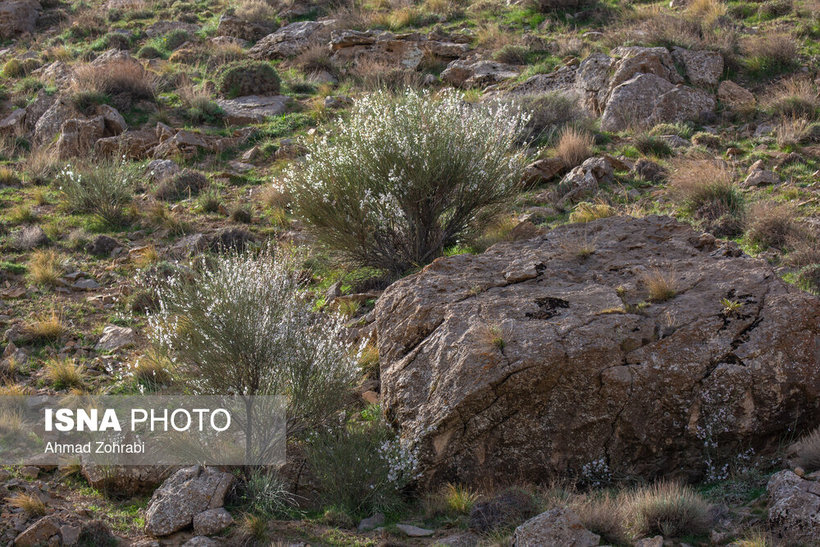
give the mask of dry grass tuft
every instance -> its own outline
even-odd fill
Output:
[[[32,254],[28,266],[29,278],[33,284],[44,286],[56,286],[63,273],[63,264],[64,258],[57,251],[50,249],[45,250],[35,250]]]
[[[592,203],[590,202],[579,202],[568,218],[570,222],[583,223],[599,219],[613,216],[617,214],[616,210],[610,205],[603,202]]]
[[[719,0],[691,0],[687,6],[685,12],[691,19],[700,21],[707,26],[711,26],[715,24],[719,18],[726,15],[727,11],[727,4]]]
[[[46,362],[44,370],[46,377],[52,386],[57,390],[74,388],[82,390],[85,386],[85,376],[81,366],[68,359],[53,359]]]
[[[746,216],[747,236],[750,241],[764,247],[772,247],[781,248],[798,234],[798,225],[794,219],[797,212],[793,205],[785,203],[778,203],[770,201],[764,201],[753,204]]]
[[[713,232],[718,237],[737,235],[741,230],[744,211],[743,197],[734,183],[734,174],[725,163],[704,159],[684,159],[673,163],[671,172],[668,178],[669,182],[668,190],[673,200],[694,219],[703,224],[703,228]]]
[[[795,118],[816,119],[820,110],[820,95],[816,86],[809,78],[796,76],[782,80],[765,95],[763,103],[771,113],[787,118]]]
[[[786,33],[778,33],[769,32],[747,37],[743,40],[741,49],[744,54],[746,69],[753,77],[769,77],[788,70],[793,67],[798,54],[799,45],[793,36]]]
[[[678,288],[678,279],[674,274],[657,269],[653,269],[643,275],[641,280],[646,287],[648,294],[648,299],[653,302],[663,302],[672,299],[677,294]]]
[[[59,340],[68,330],[58,313],[52,310],[50,313],[44,313],[35,317],[33,320],[24,325],[24,333],[28,339],[34,342],[49,342]]]
[[[35,495],[21,492],[7,498],[8,505],[21,509],[31,516],[42,516],[46,514],[46,505]]]
[[[556,154],[564,163],[569,168],[577,166],[592,155],[592,148],[594,141],[592,135],[584,131],[576,129],[572,127],[566,127],[563,131],[556,146]]]
[[[812,472],[820,469],[820,428],[817,428],[801,439],[794,445],[794,449],[796,464],[803,468],[807,472]]]
[[[169,385],[173,379],[171,371],[173,365],[168,358],[156,351],[150,350],[138,360],[133,369],[134,379],[141,385],[152,391],[164,386]]]
[[[600,536],[603,543],[619,545],[631,545],[631,538],[626,525],[626,513],[623,500],[608,493],[602,495],[594,496],[590,495],[575,497],[569,505],[578,516],[585,528]]]
[[[672,482],[660,482],[651,486],[640,488],[629,496],[627,503],[635,533],[638,537],[654,536],[659,534],[668,537],[681,537],[687,535],[700,535],[708,533],[711,522],[708,503],[689,487]]]
[[[104,94],[109,96],[128,95],[130,100],[153,99],[154,95],[155,82],[154,78],[138,61],[123,59],[114,59],[98,66],[89,64],[78,67],[75,72],[74,88],[78,92],[92,92]]]
[[[788,119],[783,119],[774,130],[776,141],[780,147],[793,147],[803,143],[810,139],[813,133],[812,123],[804,118],[793,117]]]

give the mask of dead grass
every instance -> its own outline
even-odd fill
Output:
[[[673,482],[660,482],[653,485],[637,489],[627,498],[627,509],[630,514],[633,530],[637,537],[651,537],[659,534],[665,537],[680,537],[688,535],[700,535],[708,533],[711,522],[708,503],[689,487]]]
[[[8,498],[7,499],[8,504],[24,511],[31,516],[42,516],[46,514],[46,506],[37,495],[20,492]]]
[[[747,230],[746,235],[750,241],[763,247],[771,247],[782,248],[794,237],[798,234],[798,225],[795,219],[797,212],[795,207],[789,203],[778,203],[771,201],[764,201],[753,204],[746,215]]]
[[[63,265],[64,257],[59,253],[51,248],[46,250],[35,250],[31,255],[28,266],[28,272],[30,280],[34,285],[49,286],[56,286],[64,272]]]
[[[745,59],[745,68],[752,76],[761,78],[770,77],[788,70],[794,67],[799,48],[799,44],[792,35],[780,32],[767,32],[747,37],[741,42],[741,49]]]
[[[719,0],[691,0],[687,6],[685,12],[692,20],[700,21],[707,26],[711,26],[715,24],[719,18],[726,15],[727,11],[727,4]]]
[[[150,99],[154,98],[155,78],[136,60],[114,59],[101,65],[86,64],[78,67],[75,71],[75,79],[73,84],[75,92],[95,92],[110,96],[123,95],[128,95],[131,100]]]
[[[576,513],[586,529],[601,536],[602,543],[618,545],[630,545],[632,539],[627,528],[627,517],[623,500],[607,492],[601,495],[576,496],[570,503],[571,509]]]
[[[597,248],[597,236],[592,235],[586,231],[580,234],[566,234],[558,241],[558,245],[562,252],[562,255],[570,259],[576,259],[585,260],[596,252]]]
[[[556,147],[556,154],[564,163],[567,168],[571,168],[580,164],[592,155],[592,148],[594,141],[592,135],[587,132],[571,127],[566,127],[561,134]]]
[[[24,325],[23,331],[26,337],[33,342],[37,343],[50,342],[58,340],[68,331],[60,316],[53,310],[49,313],[43,313],[34,317],[33,319]]]
[[[772,114],[791,119],[800,118],[811,120],[817,119],[820,112],[820,95],[817,87],[809,78],[802,76],[795,76],[781,81],[765,94],[763,102],[765,106]]]
[[[243,20],[251,22],[265,22],[275,20],[277,13],[276,8],[264,0],[240,0],[235,10],[235,15]]]
[[[422,74],[417,71],[398,67],[392,64],[361,58],[350,72],[362,87],[368,91],[385,90],[400,91],[410,88],[418,89],[422,87]]]
[[[590,203],[592,202],[579,202],[568,218],[570,222],[583,223],[588,222],[602,218],[613,216],[618,212],[609,204],[602,202]]]
[[[172,381],[172,373],[171,375],[172,364],[169,359],[158,352],[150,349],[146,354],[140,357],[133,369],[133,373],[135,381],[150,390],[156,390],[163,386],[169,385]]]
[[[85,387],[85,376],[81,366],[68,359],[53,359],[46,362],[44,368],[45,376],[54,389],[58,390],[75,388],[82,389]]]
[[[672,163],[672,167],[669,177],[668,192],[672,198],[682,209],[696,220],[705,224],[705,228],[716,232],[717,236],[734,235],[740,230],[744,207],[743,199],[734,182],[734,174],[725,163],[704,159],[683,159]]]
[[[820,428],[817,428],[801,439],[794,445],[794,449],[796,464],[803,468],[807,472],[812,472],[820,469]]]
[[[655,268],[645,273],[640,279],[646,288],[648,295],[648,300],[657,303],[667,301],[675,297],[678,291],[678,279],[673,273]]]
[[[774,132],[777,144],[781,147],[791,147],[799,145],[810,139],[812,134],[812,122],[802,118],[793,117],[781,120]]]

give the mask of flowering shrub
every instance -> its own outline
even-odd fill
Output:
[[[302,297],[293,258],[265,251],[257,255],[232,253],[215,258],[210,268],[203,262],[196,271],[175,273],[158,289],[159,311],[150,317],[153,340],[185,375],[187,385],[194,393],[238,395],[281,395],[287,398],[287,435],[294,436],[323,423],[341,408],[356,371],[356,356],[342,339],[344,324],[338,316],[313,313],[310,303]]]
[[[402,505],[402,491],[418,477],[417,471],[418,463],[415,453],[406,447],[382,420],[363,423],[353,423],[310,436],[308,443],[307,457],[319,485],[324,502],[341,510],[354,517],[365,517],[377,511],[391,511]]]
[[[137,185],[139,174],[135,167],[124,160],[120,162],[105,160],[74,165],[66,164],[57,177],[58,182],[67,206],[73,211],[94,214],[110,225],[120,224],[125,216],[125,209],[132,199],[134,189]]]
[[[356,263],[399,273],[431,261],[470,230],[486,224],[492,209],[514,194],[519,187],[525,159],[523,152],[515,150],[515,142],[527,119],[515,105],[473,105],[463,102],[455,91],[443,92],[440,96],[409,90],[398,97],[381,90],[356,102],[349,119],[333,128],[334,139],[324,138],[308,144],[309,152],[303,166],[293,168],[286,174],[285,182],[293,192],[297,212],[303,216],[322,242]]]

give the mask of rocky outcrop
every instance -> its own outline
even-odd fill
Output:
[[[147,507],[145,532],[153,536],[165,536],[192,525],[195,518],[200,514],[223,506],[225,496],[234,480],[232,475],[215,469],[193,466],[178,471],[164,482],[154,493]]]
[[[123,495],[133,495],[152,492],[158,486],[169,477],[173,469],[165,466],[125,466],[95,465],[82,465],[82,475],[92,487],[102,491],[118,492]]]
[[[780,183],[780,178],[778,174],[770,170],[766,169],[762,160],[757,160],[748,170],[747,176],[741,184],[745,188],[764,186],[776,184]]]
[[[592,54],[581,62],[577,71],[574,85],[584,107],[593,115],[602,115],[602,129],[610,131],[620,131],[632,125],[639,126],[653,125],[662,122],[672,122],[696,119],[704,112],[712,112],[715,107],[714,98],[708,92],[682,85],[683,79],[676,70],[672,55],[664,47],[618,47],[613,50],[614,59],[602,53]],[[723,63],[721,55],[676,48],[675,55],[685,67],[691,82],[700,85],[715,85],[722,70]]]
[[[457,58],[466,53],[471,48],[468,44],[452,42],[436,39],[441,37],[433,35],[425,36],[417,33],[397,34],[385,31],[368,30],[368,31],[343,30],[332,32],[330,43],[333,60],[341,64],[351,64],[356,66],[363,62],[406,69],[417,69],[426,56],[432,59],[449,60]]]
[[[595,194],[601,185],[613,182],[614,178],[614,169],[608,160],[603,157],[593,157],[588,159],[568,172],[563,178],[554,191],[554,196],[558,206],[563,207],[569,204],[576,203]]]
[[[515,529],[513,546],[518,547],[534,547],[548,545],[558,545],[570,547],[589,547],[598,546],[601,537],[585,529],[577,515],[569,509],[564,507],[558,507],[534,517]]]
[[[645,476],[675,474],[694,479],[702,475],[707,447],[715,466],[752,446],[759,454],[775,446],[790,424],[815,423],[820,415],[820,370],[816,367],[820,324],[820,299],[782,282],[765,261],[745,257],[731,242],[718,246],[714,239],[668,217],[652,216],[640,219],[615,217],[560,227],[532,240],[496,245],[480,256],[462,255],[438,259],[422,271],[392,284],[379,299],[375,310],[381,368],[382,405],[388,419],[417,450],[426,481],[539,480],[601,460],[614,472]],[[673,289],[666,300],[650,295],[647,280],[660,274]],[[729,310],[723,301],[736,303]]]
[[[820,531],[820,483],[813,481],[805,480],[788,469],[777,473],[770,478],[767,487],[769,498],[768,523],[770,528],[777,538],[783,540],[789,544],[815,544]]]
[[[0,0],[0,39],[7,39],[23,33],[30,33],[34,31],[37,20],[42,9],[38,0]]]
[[[283,59],[297,56],[313,45],[320,43],[321,39],[325,38],[329,27],[334,21],[303,21],[292,23],[264,37],[247,52],[252,59],[263,60]]]
[[[58,157],[62,159],[84,155],[94,149],[96,143],[99,139],[118,135],[124,131],[127,127],[125,120],[117,110],[107,105],[100,105],[97,110],[98,114],[90,118],[75,118],[67,120],[61,125],[60,136],[56,144]]]

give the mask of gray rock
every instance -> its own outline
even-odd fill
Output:
[[[184,543],[181,547],[220,547],[226,544],[222,541],[204,536],[195,536]]]
[[[264,37],[248,51],[249,57],[259,60],[268,59],[282,59],[298,55],[319,41],[319,37],[326,33],[328,27],[334,21],[301,21],[287,25]]]
[[[24,250],[30,250],[40,246],[47,245],[50,241],[42,228],[36,225],[34,226],[24,226],[15,233],[13,237],[14,245],[17,249]]]
[[[167,159],[156,159],[149,162],[146,167],[146,172],[151,179],[156,182],[160,182],[173,176],[180,172],[180,168],[174,161]]]
[[[674,60],[684,65],[687,77],[692,84],[698,86],[716,86],[723,71],[724,63],[722,55],[718,52],[706,50],[690,50],[679,47],[672,48],[672,55]]]
[[[224,498],[234,479],[232,475],[212,468],[204,468],[200,466],[192,466],[178,471],[164,482],[154,493],[149,503],[146,513],[146,533],[156,537],[168,535],[191,525],[194,517],[204,511],[223,507]]]
[[[750,109],[754,107],[756,103],[755,96],[749,91],[737,84],[729,80],[723,80],[718,87],[718,98],[722,104],[736,111],[741,111]]]
[[[77,544],[79,540],[81,529],[79,526],[63,525],[60,528],[60,534],[62,541],[62,545],[69,547],[73,546]]]
[[[51,537],[59,534],[59,527],[56,521],[51,517],[43,517],[32,524],[16,537],[13,544],[18,547],[34,547],[47,544]]]
[[[537,547],[549,545],[572,547],[591,547],[598,546],[600,542],[600,537],[584,528],[578,516],[568,508],[559,507],[536,516],[516,528],[514,535],[514,547]]]
[[[441,74],[441,79],[446,82],[457,87],[467,88],[478,87],[484,87],[517,77],[519,73],[519,69],[513,66],[493,61],[485,60],[474,62],[456,60],[451,62]]]
[[[93,279],[89,278],[83,278],[85,279],[80,279],[75,282],[71,284],[71,288],[75,290],[85,291],[88,290],[94,290],[98,289],[102,286]]]
[[[102,336],[95,346],[95,351],[116,351],[132,345],[136,342],[136,336],[134,330],[128,327],[121,327],[114,325],[104,327]]]
[[[595,194],[601,185],[611,183],[614,179],[614,171],[610,163],[604,157],[593,157],[586,160],[579,166],[575,167],[566,174],[555,189],[555,195],[558,199],[558,206],[563,207],[569,204],[578,202],[590,197]]]
[[[656,75],[641,73],[616,87],[612,92],[603,112],[601,120],[601,128],[606,131],[619,131],[627,128],[634,124],[644,123],[652,114],[657,97],[675,88],[670,82]]]
[[[121,244],[114,238],[104,235],[98,235],[89,245],[88,250],[92,255],[109,256],[116,248],[121,247]]]
[[[174,470],[170,467],[157,465],[146,466],[89,465],[83,464],[81,471],[82,475],[93,488],[105,491],[115,491],[128,496],[152,492],[168,478]]]
[[[37,0],[0,0],[0,39],[8,39],[23,33],[29,33],[33,32],[42,8],[40,4]]]

